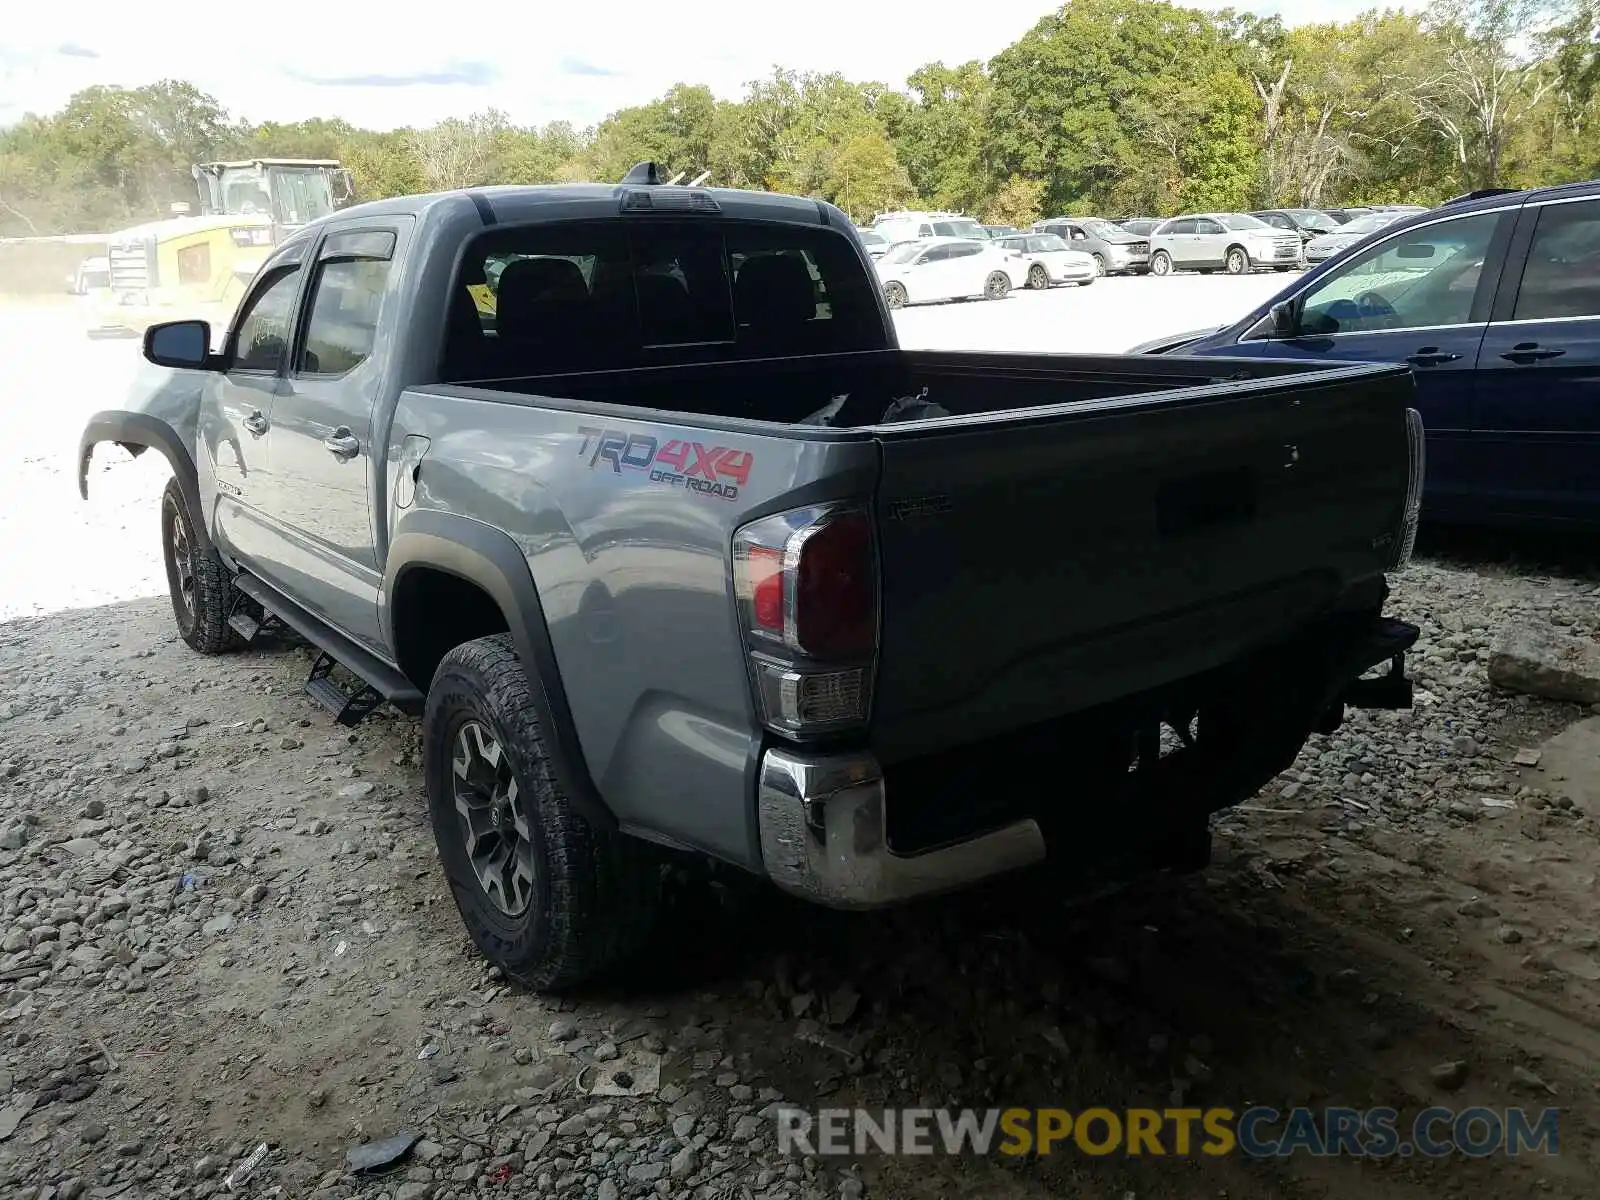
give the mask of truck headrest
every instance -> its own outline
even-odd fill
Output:
[[[735,284],[735,307],[740,325],[756,330],[797,325],[813,319],[817,310],[813,282],[803,259],[795,254],[777,253],[747,259],[739,268]]]
[[[539,332],[532,326],[554,320],[569,324],[588,303],[589,292],[581,270],[572,261],[555,258],[534,258],[515,261],[506,266],[499,279],[496,291],[496,327],[501,337]]]

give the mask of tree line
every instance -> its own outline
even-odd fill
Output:
[[[1600,176],[1600,0],[1436,0],[1420,13],[1373,10],[1349,22],[1285,27],[1279,19],[1187,8],[1161,0],[1070,0],[989,61],[921,66],[900,87],[777,68],[731,101],[689,82],[582,130],[562,121],[528,129],[491,110],[421,129],[365,130],[337,118],[257,124],[233,120],[216,100],[185,81],[83,90],[53,115],[30,115],[0,132],[0,236],[103,231],[164,215],[172,201],[195,199],[190,163],[261,156],[341,159],[361,199],[484,184],[619,179],[637,160],[654,159],[670,173],[710,171],[709,183],[821,196],[862,221],[886,209],[914,205],[959,210],[1011,225],[1061,213],[1165,215],[1182,210],[1438,201],[1467,189],[1541,184]]]

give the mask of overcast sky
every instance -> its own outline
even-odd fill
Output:
[[[911,70],[928,61],[958,62],[992,56],[1051,10],[1047,0],[993,0],[946,9],[825,0],[770,10],[751,0],[618,0],[610,4],[472,5],[336,0],[310,6],[161,7],[111,0],[31,5],[12,0],[0,38],[0,124],[59,108],[73,92],[96,83],[136,86],[164,78],[188,79],[218,99],[235,116],[257,121],[339,116],[369,129],[423,124],[496,106],[524,125],[564,119],[584,126],[619,108],[650,100],[678,81],[709,84],[720,97],[736,97],[747,80],[768,74],[774,64],[900,84]],[[1369,6],[1359,0],[1261,0],[1255,11],[1280,12],[1291,22],[1345,18]]]

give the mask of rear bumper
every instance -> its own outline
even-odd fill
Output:
[[[877,907],[957,888],[1044,860],[1046,847],[1039,826],[1029,818],[952,844],[911,855],[897,855],[888,845],[887,790],[883,772],[870,752],[815,756],[770,748],[762,757],[758,795],[759,836],[764,867],[769,877],[784,890],[832,907],[852,909]]]
[[[1261,704],[1246,736],[1213,745],[1203,732],[1199,743],[1132,772],[1121,767],[1087,789],[1095,795],[1092,807],[1120,817],[1091,833],[1076,813],[1034,814],[993,797],[966,794],[966,787],[988,780],[991,792],[1026,794],[1029,776],[1049,776],[1049,767],[1032,763],[1039,749],[989,748],[1011,762],[981,763],[982,749],[953,752],[965,761],[940,763],[902,777],[895,803],[912,806],[891,820],[887,774],[871,752],[812,754],[790,749],[767,749],[761,760],[757,798],[758,832],[764,871],[782,889],[833,908],[871,909],[955,889],[1040,863],[1048,856],[1045,829],[1064,819],[1076,833],[1065,857],[1113,858],[1130,844],[1194,825],[1210,813],[1245,800],[1291,764],[1311,732],[1332,732],[1347,707],[1402,709],[1411,705],[1411,685],[1403,673],[1403,657],[1418,637],[1417,627],[1387,618],[1357,618],[1320,629],[1292,652],[1278,651],[1224,669]],[[1070,730],[1059,739],[1046,737],[1047,755],[1071,754]],[[1359,677],[1386,660],[1394,664],[1388,675],[1368,680]],[[1137,728],[1155,728],[1140,716]]]

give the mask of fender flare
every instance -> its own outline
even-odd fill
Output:
[[[552,764],[558,782],[585,820],[602,828],[616,828],[616,818],[604,802],[590,774],[560,674],[545,614],[526,557],[513,539],[503,531],[465,516],[433,510],[416,510],[402,517],[389,546],[380,603],[380,622],[385,642],[395,647],[392,601],[406,573],[421,568],[443,572],[480,588],[499,608],[532,687],[531,691],[552,750]],[[413,681],[425,693],[429,681]]]
[[[197,541],[208,551],[212,545],[199,494],[197,471],[192,455],[168,423],[148,414],[114,410],[95,413],[87,423],[80,439],[78,471],[79,494],[82,499],[88,499],[88,473],[95,445],[104,442],[114,442],[136,457],[149,447],[158,449],[167,460],[179,485]]]

